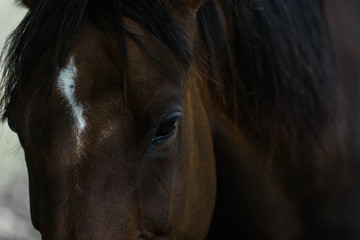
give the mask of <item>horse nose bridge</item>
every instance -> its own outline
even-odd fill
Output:
[[[114,191],[107,189],[85,188],[77,186],[75,190],[59,203],[55,204],[50,203],[51,209],[43,209],[43,211],[48,211],[46,218],[42,219],[41,230],[43,239],[49,239],[53,240],[60,239],[69,239],[73,240],[82,239],[136,239],[138,218],[137,207],[131,190],[121,192],[118,194]]]
[[[86,174],[78,170],[75,177],[57,184],[58,188],[64,183],[63,189],[51,188],[46,205],[50,208],[43,208],[41,212],[48,212],[42,220],[41,231],[44,239],[69,239],[73,240],[82,239],[132,239],[165,239],[167,235],[167,213],[161,219],[149,217],[160,214],[151,211],[161,208],[161,203],[156,203],[158,199],[154,196],[167,194],[156,191],[155,195],[151,189],[146,189],[149,185],[149,177],[142,176],[142,181],[134,181],[138,173],[130,166],[119,173],[120,169],[115,167],[102,167],[96,166],[86,169]],[[139,183],[142,187],[141,190],[143,202],[142,203],[147,210],[143,213],[139,207]],[[50,202],[56,198],[56,202]],[[144,218],[153,220],[149,220],[144,221]],[[159,200],[164,200],[164,196]]]
[[[108,159],[104,158],[84,161],[78,166],[61,174],[50,174],[47,186],[44,186],[40,201],[40,213],[41,217],[40,230],[44,239],[136,239],[136,235],[138,219],[138,207],[136,203],[136,184],[134,181],[133,166],[125,163],[120,159]],[[117,166],[114,165],[117,160]]]

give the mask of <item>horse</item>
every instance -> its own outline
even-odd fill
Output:
[[[33,225],[41,234],[43,239],[192,239],[359,239],[360,208],[359,167],[360,118],[359,91],[360,63],[360,32],[358,28],[360,5],[357,0],[291,0],[148,0],[22,0],[21,4],[30,10],[8,40],[2,53],[3,78],[1,88],[4,93],[1,99],[2,118],[18,136],[25,155],[28,170],[31,217]]]

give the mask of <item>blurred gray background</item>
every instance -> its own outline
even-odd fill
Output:
[[[6,123],[0,125],[0,240],[37,240],[41,239],[40,235],[33,228],[30,217],[27,175],[24,155],[19,143],[16,135],[10,131]],[[0,48],[3,47],[6,39],[11,32],[19,23],[26,13],[27,10],[16,5],[15,0],[0,0]]]

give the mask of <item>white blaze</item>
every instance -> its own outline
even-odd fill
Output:
[[[84,116],[84,110],[82,104],[76,100],[75,91],[75,80],[77,76],[77,71],[73,57],[71,57],[66,67],[60,70],[57,82],[57,87],[65,98],[71,109],[71,113],[74,120],[76,124],[75,128],[77,132],[77,138],[79,136],[86,126],[86,122]]]

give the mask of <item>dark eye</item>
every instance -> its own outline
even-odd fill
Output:
[[[13,122],[9,117],[7,120],[9,128],[14,132],[16,132],[16,130],[15,126]]]
[[[173,135],[176,130],[179,120],[181,115],[180,112],[177,112],[170,115],[161,122],[157,130],[157,131],[152,139],[152,144],[156,145],[161,143],[165,141],[170,137]]]

